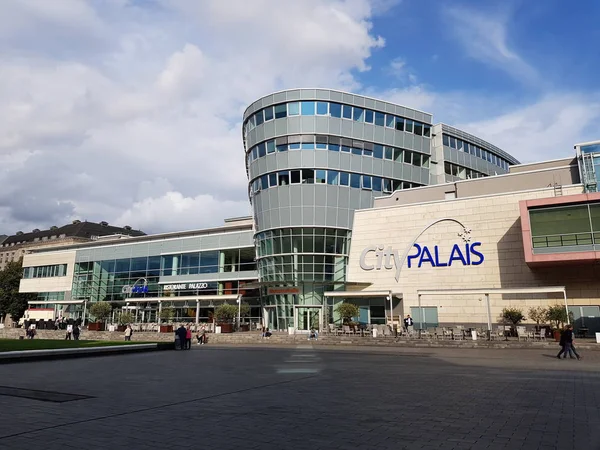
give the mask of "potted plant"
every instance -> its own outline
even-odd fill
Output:
[[[518,308],[504,308],[502,311],[502,319],[507,322],[513,324],[511,325],[513,336],[516,327],[519,323],[526,319],[522,311]]]
[[[174,311],[172,307],[165,307],[160,311],[159,315],[159,319],[164,321],[169,322],[173,319],[174,315]],[[173,325],[168,323],[164,324],[159,324],[159,331],[162,333],[173,333]]]
[[[249,316],[250,314],[250,305],[246,303],[242,303],[240,307],[240,318],[244,318]],[[239,326],[239,331],[249,331],[250,329],[250,324],[248,323],[240,323]]]
[[[552,324],[553,337],[556,341],[560,341],[560,336],[565,323],[568,321],[568,317],[567,312],[564,306],[559,304],[551,306],[547,309],[546,319]]]
[[[233,333],[233,323],[234,319],[237,315],[238,311],[238,307],[236,305],[222,304],[215,308],[214,316],[216,317],[217,325],[221,327],[221,333]]]
[[[540,323],[545,321],[547,316],[547,312],[548,312],[546,308],[540,306],[538,307],[531,307],[528,312],[529,316],[529,318],[535,322],[536,322],[536,331],[540,331]]]
[[[353,324],[353,318],[358,317],[359,313],[359,307],[354,304],[345,302],[338,305],[335,310],[342,318],[342,324],[349,325]]]
[[[123,312],[119,315],[118,320],[118,324],[117,331],[121,332],[125,330],[127,325],[133,322],[134,321],[134,317],[131,313],[127,312]]]
[[[109,302],[100,301],[92,304],[89,309],[90,315],[96,319],[96,322],[90,322],[88,325],[88,331],[104,331],[105,327],[105,322],[112,312],[112,308]]]

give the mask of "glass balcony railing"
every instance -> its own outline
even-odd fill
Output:
[[[560,234],[536,236],[532,236],[532,242],[533,248],[571,247],[576,246],[581,246],[600,245],[600,232],[587,232],[583,233],[578,233]]]

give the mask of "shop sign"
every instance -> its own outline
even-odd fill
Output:
[[[281,295],[292,294],[296,295],[300,293],[300,291],[298,287],[286,287],[288,288],[283,287],[281,288],[275,287],[273,288],[268,288],[267,290],[267,294],[270,295]]]
[[[127,285],[122,287],[122,293],[127,295],[136,294],[143,294],[148,293],[149,289],[148,288],[147,280],[143,278],[137,280],[133,285]],[[138,282],[142,282],[142,284],[138,284]]]
[[[408,269],[415,267],[420,268],[424,265],[428,265],[432,267],[451,267],[452,265],[473,266],[477,266],[483,263],[485,258],[483,254],[477,249],[482,246],[481,242],[473,242],[475,243],[454,244],[449,252],[437,245],[431,247],[426,245],[414,244],[412,253],[408,254],[406,261]],[[385,269],[390,270],[396,267],[396,281],[398,281],[402,264],[400,252],[390,247],[385,248],[382,246],[369,246],[361,252],[359,264],[362,270],[368,271]],[[372,252],[375,259],[374,263],[369,263],[367,259]]]
[[[199,290],[208,288],[208,283],[204,282],[194,282],[190,283],[167,284],[163,286],[164,291],[177,290]]]

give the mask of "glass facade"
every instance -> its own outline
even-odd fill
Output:
[[[308,100],[304,101],[283,103],[261,109],[249,117],[244,124],[243,129],[244,134],[268,121],[281,118],[297,116],[326,116],[350,120],[362,123],[368,123],[378,126],[385,127],[426,137],[431,137],[431,125],[423,123],[407,118],[359,107],[333,102]]]
[[[565,206],[550,208],[532,209],[529,211],[533,248],[584,246],[600,245],[600,204],[592,204]]]
[[[477,171],[472,169],[461,166],[447,162],[445,162],[444,165],[445,174],[457,177],[463,179],[472,179],[476,178],[487,177],[488,175]]]
[[[62,277],[66,275],[67,264],[55,264],[57,265],[52,265],[29,267],[25,267],[23,270],[23,278],[28,279],[35,278],[58,277]]]
[[[443,145],[450,148],[468,153],[478,158],[480,158],[501,168],[506,171],[508,170],[510,163],[492,152],[485,149],[480,146],[471,143],[444,133],[443,138]]]

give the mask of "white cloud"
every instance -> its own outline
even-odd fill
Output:
[[[446,24],[452,30],[453,34],[463,46],[468,56],[487,64],[499,70],[504,71],[519,81],[530,84],[540,83],[539,73],[510,46],[508,28],[511,21],[511,13],[507,10],[498,10],[487,12],[455,6],[451,6],[442,10],[446,17]]]
[[[4,233],[58,224],[76,218],[121,222],[152,232],[219,224],[225,216],[248,214],[247,184],[241,138],[241,114],[250,101],[278,89],[310,85],[349,89],[361,88],[352,72],[368,70],[367,58],[385,42],[372,31],[371,16],[391,3],[386,0],[309,0],[294,2],[227,0],[162,0],[134,3],[123,0],[96,2],[56,0],[49,9],[44,2],[13,0],[5,3],[0,21],[0,56],[3,60],[0,81],[0,159],[5,170],[0,173],[0,210],[4,213],[0,224]]]

